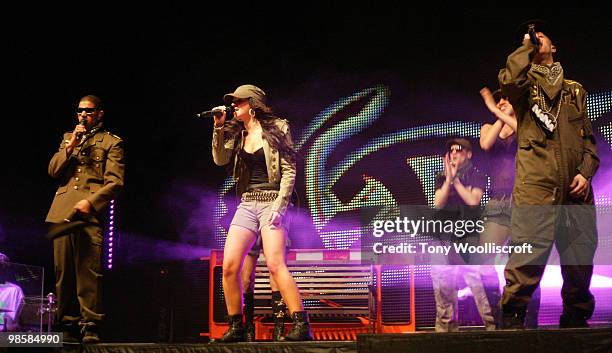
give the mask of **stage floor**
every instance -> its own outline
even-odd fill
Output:
[[[352,353],[357,352],[357,342],[353,341],[312,341],[310,342],[292,342],[288,343],[274,342],[266,342],[223,344],[178,344],[162,343],[105,343],[94,345],[82,345],[64,346],[59,352],[66,353],[181,353],[227,353],[231,352],[258,353],[272,352],[287,353]],[[58,352],[48,348],[46,352]],[[37,351],[35,352],[43,352],[43,350]]]
[[[73,345],[55,349],[26,349],[29,352],[104,353],[218,353],[240,352],[257,353],[269,352],[288,353],[391,353],[399,352],[432,353],[442,352],[464,353],[527,353],[531,352],[546,353],[569,353],[612,352],[612,327],[607,328],[581,329],[561,329],[506,331],[469,331],[450,333],[438,333],[427,331],[405,334],[360,334],[357,341],[320,341],[284,343],[276,342],[264,342],[231,344],[129,343],[106,343],[94,345]],[[0,352],[22,352],[27,351],[22,349],[4,349],[0,348]]]
[[[612,352],[612,328],[589,329],[556,329],[483,331],[470,331],[447,333],[437,333],[433,332],[412,334],[366,334],[358,336],[358,346],[357,351],[361,353],[390,353],[394,352],[417,353],[436,353],[441,352],[464,353],[527,353],[531,352],[546,353],[563,353]]]

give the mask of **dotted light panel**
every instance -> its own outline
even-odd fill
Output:
[[[587,95],[587,113],[593,123],[601,116],[609,112],[612,108],[612,91],[600,93],[590,94]],[[604,147],[603,146],[604,151],[610,151],[612,148],[612,121],[600,125],[599,131],[609,145]]]
[[[328,170],[326,166],[330,155],[341,142],[369,127],[372,123],[378,119],[388,104],[390,92],[382,85],[374,88],[361,91],[349,97],[338,100],[313,120],[310,126],[306,128],[305,137],[307,139],[327,121],[334,117],[335,113],[358,101],[369,99],[361,111],[354,115],[349,117],[319,134],[314,140],[308,151],[305,160],[306,197],[312,217],[314,226],[322,240],[325,248],[344,249],[348,248],[360,237],[361,231],[359,222],[352,224],[336,225],[328,223],[339,213],[357,210],[366,205],[392,204],[396,202],[391,194],[381,183],[374,179],[366,179],[366,187],[351,200],[347,203],[342,203],[331,189],[347,168]],[[300,139],[299,144],[304,143],[305,139]]]
[[[608,143],[608,146],[605,146],[605,150],[610,151],[612,148],[612,121],[600,127],[600,132]]]
[[[115,231],[115,200],[111,200],[108,213],[107,239],[106,250],[106,266],[109,271],[113,268],[113,255],[115,251],[116,247],[117,239],[117,235]]]
[[[217,243],[220,247],[223,247],[227,235],[227,231],[222,224],[222,218],[228,214],[228,208],[227,204],[225,200],[226,195],[234,188],[235,182],[232,177],[227,177],[224,181],[222,185],[219,190],[218,196],[218,200],[215,208],[213,211],[213,220],[212,218],[214,236]]]
[[[590,119],[594,122],[598,118],[612,109],[612,91],[608,92],[589,94],[587,94],[587,113]]]

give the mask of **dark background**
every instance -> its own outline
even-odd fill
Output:
[[[144,8],[132,9],[86,6],[71,9],[49,8],[23,9],[5,13],[4,36],[4,145],[0,194],[0,248],[16,262],[45,266],[48,278],[52,278],[52,246],[42,237],[46,229],[43,222],[57,183],[46,174],[47,163],[57,148],[62,132],[72,130],[76,122],[73,110],[80,96],[96,93],[106,102],[106,126],[126,141],[127,177],[119,219],[122,232],[161,244],[175,244],[184,228],[182,215],[172,210],[190,208],[192,204],[177,205],[174,196],[188,184],[214,190],[226,175],[225,170],[213,165],[210,150],[211,122],[196,119],[193,114],[221,103],[220,97],[242,83],[252,83],[266,89],[271,105],[281,114],[289,117],[296,132],[335,99],[381,82],[415,95],[394,96],[392,111],[407,114],[416,109],[421,113],[409,123],[387,120],[390,127],[419,125],[434,116],[441,121],[453,119],[454,111],[477,106],[483,121],[489,118],[477,92],[484,84],[495,88],[497,72],[504,64],[505,58],[517,45],[513,38],[518,24],[530,18],[546,18],[556,26],[557,58],[563,65],[567,78],[578,80],[592,93],[612,89],[609,66],[612,61],[610,21],[603,8],[563,8],[559,2],[545,8],[504,8],[452,9],[433,4],[427,10],[392,6],[360,8],[354,6],[294,4],[292,8],[264,8],[253,2],[247,6],[216,8]],[[209,234],[200,234],[198,244],[206,246]],[[443,99],[453,95],[458,103]]]

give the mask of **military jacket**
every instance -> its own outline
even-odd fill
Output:
[[[272,203],[272,210],[284,215],[288,206],[294,187],[296,175],[296,167],[295,162],[291,162],[281,155],[278,150],[272,148],[264,138],[263,140],[263,147],[269,180],[270,183],[274,183],[280,185],[278,198]],[[212,143],[212,153],[215,164],[220,165],[225,165],[233,161],[233,176],[237,184],[236,189],[238,196],[242,195],[246,190],[249,183],[250,172],[246,166],[241,160],[238,154],[234,155],[232,160],[231,160],[235,144],[240,142],[240,150],[244,145],[245,135],[246,131],[242,130],[242,135],[238,141],[234,138],[225,139],[225,132],[223,127],[214,128]],[[291,142],[291,138],[288,122],[283,119],[278,119],[276,123],[280,130],[288,136]]]
[[[95,212],[94,217],[106,208],[111,200],[115,198],[124,186],[124,152],[122,139],[101,128],[95,132],[85,135],[82,142],[74,148],[70,155],[66,156],[66,147],[72,135],[72,131],[65,133],[58,150],[53,156],[49,164],[48,172],[51,177],[59,179],[59,185],[46,219],[47,222],[56,223],[61,222],[73,212],[74,205],[81,200],[86,199],[91,203]]]
[[[590,180],[597,170],[599,163],[592,126],[587,114],[586,99],[586,92],[578,82],[565,79],[560,64],[556,63],[551,66],[531,64],[531,60],[536,48],[526,40],[525,43],[508,56],[505,68],[501,69],[498,78],[503,95],[508,97],[516,112],[518,145],[516,160],[516,174],[513,195],[513,202],[518,205],[561,204],[569,200],[569,186],[575,176],[579,173]],[[541,189],[541,193],[526,192],[531,188]],[[587,203],[592,202],[592,190],[590,190]],[[553,117],[549,122],[542,117]],[[551,114],[542,114],[546,110]]]

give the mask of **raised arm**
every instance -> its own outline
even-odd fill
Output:
[[[499,129],[503,128],[503,124],[509,125],[516,133],[517,129],[517,124],[516,119],[504,112],[499,108],[495,102],[493,95],[489,89],[485,87],[486,88],[481,89],[480,93],[486,106],[493,115],[503,123],[499,128]],[[497,136],[495,134],[495,139]],[[499,134],[499,131],[496,132]],[[482,141],[481,146],[482,148]]]
[[[48,173],[51,177],[55,178],[59,178],[62,174],[69,162],[71,158],[75,158],[77,157],[72,155],[73,149],[74,147],[70,148],[68,147],[70,143],[72,135],[71,133],[65,133],[57,151],[52,157],[49,164],[48,169]]]
[[[443,158],[444,166],[444,172],[437,175],[435,183],[436,188],[434,198],[434,207],[438,209],[442,209],[447,205],[452,183],[456,175],[457,170],[450,165],[448,152]]]
[[[535,48],[528,39],[524,40],[522,45],[507,57],[506,67],[500,70],[498,77],[501,90],[503,95],[509,98],[510,102],[514,105],[527,91],[532,84],[527,74],[531,66],[531,59],[535,51]]]
[[[480,145],[483,150],[487,151],[493,147],[498,136],[504,125],[502,121],[498,119],[494,124],[485,124],[481,127],[480,136]]]

